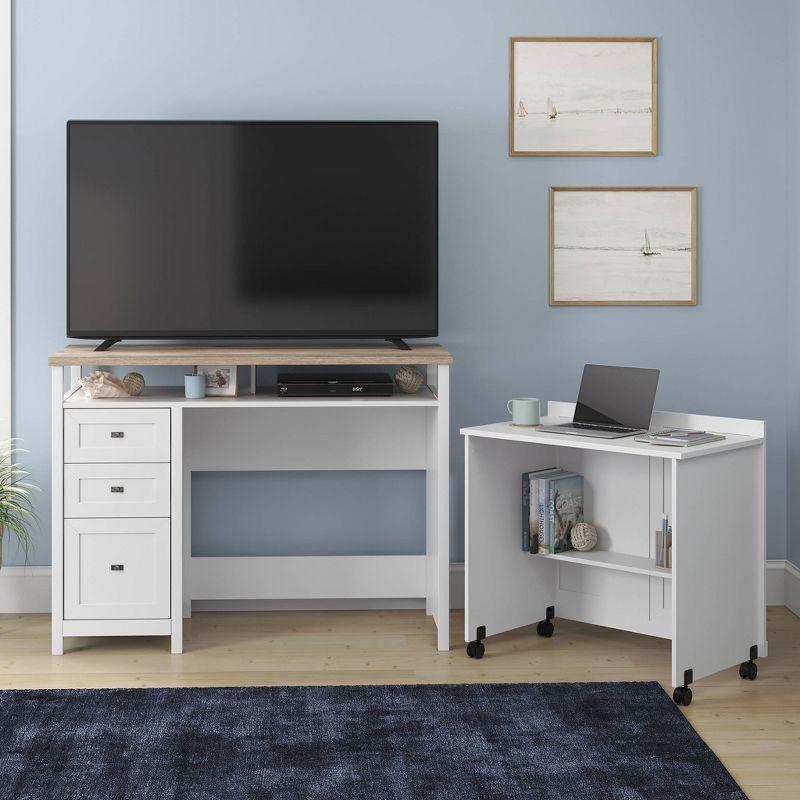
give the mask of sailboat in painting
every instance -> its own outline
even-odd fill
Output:
[[[548,95],[547,102],[547,110],[548,116],[551,120],[556,118],[558,113],[557,110],[550,97]]]
[[[520,100],[518,105],[517,116],[522,119],[528,115],[527,109],[526,109],[522,100]]]
[[[658,252],[653,250],[652,247],[648,231],[645,229],[644,236],[645,242],[640,251],[642,255],[647,256],[655,256],[661,254]]]

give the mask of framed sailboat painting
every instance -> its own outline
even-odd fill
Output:
[[[623,155],[657,155],[657,40],[653,38],[543,38],[513,37],[510,41],[509,153],[513,156]]]
[[[550,187],[550,306],[603,305],[697,305],[697,190],[693,187]]]

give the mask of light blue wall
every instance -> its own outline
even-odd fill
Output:
[[[315,554],[340,555],[417,555],[425,552],[425,504],[407,502],[408,497],[425,497],[425,472],[316,471],[304,473],[300,481],[296,472],[242,472],[194,473],[192,492],[192,552],[194,556],[242,556],[265,555],[287,556]],[[233,529],[232,516],[237,524]]]
[[[32,563],[48,563],[49,423],[48,353],[65,343],[65,121],[69,118],[431,118],[440,120],[441,246],[441,340],[456,356],[452,379],[452,559],[462,559],[462,447],[457,428],[503,418],[506,398],[521,393],[561,399],[573,399],[584,361],[661,367],[658,408],[768,420],[768,555],[782,559],[786,552],[787,267],[797,272],[796,252],[787,245],[787,208],[798,177],[787,178],[788,157],[796,163],[796,135],[789,144],[787,101],[800,85],[789,69],[791,0],[764,3],[751,0],[561,0],[554,2],[467,0],[296,2],[289,0],[151,0],[39,0],[15,3],[14,375],[15,431],[26,440],[35,479],[42,485],[42,535]],[[660,39],[661,153],[657,158],[508,158],[507,148],[508,37],[512,35],[657,35]],[[699,306],[692,308],[549,308],[547,302],[547,186],[552,185],[697,185],[699,189]],[[243,495],[238,507],[245,521],[254,510]],[[349,496],[354,507],[362,501],[358,489]],[[419,495],[408,480],[409,503]],[[420,533],[409,531],[408,547]]]
[[[787,533],[787,558],[796,565],[800,565],[800,468],[800,159],[797,151],[800,144],[800,59],[796,44],[800,35],[800,3],[794,2],[790,4],[790,20],[786,27],[788,44],[789,60],[787,72],[791,78],[786,103],[789,116],[786,169],[788,201],[787,205],[788,237],[787,281],[788,285],[787,297],[789,321],[787,339],[788,348],[787,369],[788,386],[787,397],[787,421],[788,443],[787,462],[788,496]]]

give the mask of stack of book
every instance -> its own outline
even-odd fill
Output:
[[[582,476],[559,468],[548,468],[522,474],[523,513],[522,526],[522,548],[525,552],[543,554],[558,553],[573,549],[570,533],[573,527],[583,521],[584,507],[584,485]]]

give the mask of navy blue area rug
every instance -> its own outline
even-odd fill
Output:
[[[18,800],[108,800],[119,798],[166,800],[173,798],[295,800],[306,798],[360,800],[546,798],[624,800],[740,800],[746,796],[657,683],[624,683],[359,686],[319,687],[0,691],[0,797]]]

